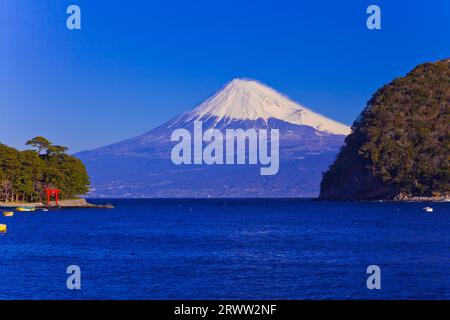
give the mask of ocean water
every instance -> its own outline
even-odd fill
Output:
[[[90,200],[94,202],[110,202],[117,206],[114,210],[88,209],[53,210],[48,212],[18,213],[12,218],[0,217],[0,223],[8,223],[8,233],[0,236],[0,299],[450,299],[450,203],[433,203],[434,214],[422,212],[425,203],[339,203],[281,199],[271,200]],[[381,269],[381,290],[368,290],[366,286],[366,267],[377,264]],[[81,269],[81,290],[68,290],[66,268],[70,265],[78,265]]]

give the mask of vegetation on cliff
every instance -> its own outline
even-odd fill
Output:
[[[12,201],[41,202],[45,195],[45,188],[56,188],[61,190],[61,199],[69,199],[87,193],[89,189],[89,178],[83,163],[78,159],[65,153],[68,148],[55,145],[43,137],[36,137],[25,144],[31,146],[36,150],[31,150],[19,151],[0,143],[0,201]]]
[[[321,185],[321,198],[338,200],[373,199],[381,199],[392,198],[399,194],[410,196],[431,196],[441,194],[449,194],[450,188],[450,58],[434,63],[426,63],[418,66],[406,76],[395,80],[377,91],[368,103],[367,107],[353,124],[352,132],[347,138],[335,162],[324,175]]]

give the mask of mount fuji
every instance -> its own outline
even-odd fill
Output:
[[[327,118],[300,105],[262,83],[248,79],[234,79],[212,96],[194,108],[140,136],[97,149],[76,154],[85,164],[90,175],[92,184],[90,196],[101,197],[123,197],[134,198],[151,197],[172,198],[176,197],[199,198],[284,197],[318,197],[322,172],[326,171],[335,158],[346,137],[350,132],[350,127]],[[176,129],[186,129],[193,133],[194,121],[203,121],[203,129],[278,129],[280,137],[279,166],[278,174],[271,176],[260,176],[259,167],[251,165],[174,165],[171,160],[171,149],[177,143],[171,142],[171,134]]]

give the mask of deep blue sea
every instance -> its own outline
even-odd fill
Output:
[[[450,299],[450,203],[433,203],[434,213],[425,213],[422,209],[426,203],[339,203],[281,199],[277,200],[90,200],[99,203],[112,202],[116,209],[70,209],[31,213],[18,213],[12,218],[0,217],[0,223],[8,224],[8,233],[0,236],[0,299]],[[377,264],[381,269],[381,290],[368,290],[366,286],[366,267]],[[78,265],[81,269],[81,290],[68,290],[66,268],[70,265]]]

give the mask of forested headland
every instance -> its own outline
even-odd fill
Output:
[[[32,149],[21,151],[0,143],[0,201],[5,202],[42,202],[45,197],[45,192],[46,188],[61,189],[60,199],[70,199],[87,193],[89,189],[89,177],[83,163],[77,158],[66,153],[69,148],[55,145],[43,137],[37,137],[25,142]]]
[[[353,125],[352,130],[335,162],[324,175],[321,185],[321,198],[328,200],[362,200],[422,197],[447,197],[450,193],[450,58],[433,63],[426,63],[418,66],[404,77],[399,78],[384,86],[375,93],[365,109]]]

